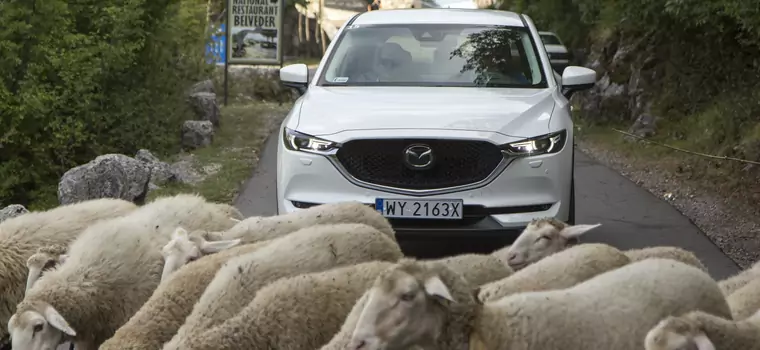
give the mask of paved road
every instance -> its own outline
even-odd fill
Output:
[[[674,245],[693,251],[707,266],[714,278],[724,278],[738,271],[738,266],[726,256],[688,219],[666,202],[654,196],[614,171],[598,163],[579,151],[576,155],[576,183],[577,223],[594,223],[601,222],[602,226],[588,233],[584,238],[585,242],[605,242],[622,249],[638,248],[655,245]],[[274,215],[276,211],[275,181],[276,173],[276,147],[277,137],[270,137],[267,141],[259,164],[238,199],[236,205],[246,216],[261,215]],[[402,246],[406,253],[415,256],[435,257],[453,253],[452,248],[462,247],[461,242],[452,243],[447,246],[438,246],[431,251],[431,244]],[[476,251],[489,250],[494,248],[473,247],[469,246],[465,249]]]

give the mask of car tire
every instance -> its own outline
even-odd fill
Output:
[[[576,205],[575,194],[574,174],[575,164],[574,160],[575,152],[575,145],[573,142],[573,150],[572,148],[573,153],[571,159],[572,164],[571,169],[570,200],[569,198],[570,205],[567,223],[571,225],[575,225],[575,203]]]

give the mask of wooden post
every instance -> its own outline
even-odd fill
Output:
[[[324,0],[318,0],[319,2],[319,28],[321,41],[322,55],[324,55],[326,51],[326,37],[324,29]]]
[[[296,11],[298,12],[298,33],[299,45],[303,45],[302,44],[304,40],[303,25],[303,20],[302,22],[303,17],[305,17],[300,11]]]

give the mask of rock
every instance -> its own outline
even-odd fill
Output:
[[[203,92],[197,92],[189,96],[189,102],[197,118],[200,120],[210,121],[215,126],[219,126],[220,120],[220,110],[217,103],[217,99],[215,93]]]
[[[654,135],[656,130],[655,127],[656,118],[649,113],[643,113],[639,115],[633,125],[629,128],[628,132],[637,136],[642,137],[649,137]],[[638,141],[638,139],[627,136],[625,137],[630,141]]]
[[[187,94],[190,95],[200,92],[212,93],[215,94],[215,88],[212,80],[211,79],[207,79],[207,80],[202,81],[195,84],[190,88]]]
[[[16,204],[12,204],[0,210],[0,222],[12,218],[16,217],[29,212],[23,205]]]
[[[99,156],[90,162],[73,168],[64,173],[59,183],[58,190],[59,201],[62,205],[100,198],[118,198],[142,204],[147,193],[150,176],[150,168],[140,161],[122,154],[108,154]]]
[[[197,183],[203,180],[204,176],[198,172],[195,168],[194,156],[191,154],[185,156],[180,160],[172,164],[171,167],[173,173],[176,174],[178,181],[188,184],[192,185]]]
[[[135,159],[139,160],[149,167],[150,171],[150,182],[155,185],[162,185],[166,183],[176,181],[178,177],[173,173],[169,164],[165,162],[160,161],[159,158],[154,155],[149,151],[145,149],[141,149],[136,153]]]
[[[182,128],[182,148],[190,150],[203,147],[210,145],[213,141],[214,131],[213,124],[209,121],[198,121],[190,120],[183,123]]]

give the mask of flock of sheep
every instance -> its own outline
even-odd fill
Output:
[[[16,350],[51,350],[70,343],[77,349],[134,350],[220,349],[287,350],[602,350],[760,350],[760,263],[725,280],[714,281],[693,253],[672,246],[622,251],[606,244],[580,243],[578,237],[599,225],[570,225],[551,219],[534,220],[513,244],[489,254],[465,254],[434,260],[404,258],[388,220],[369,206],[355,202],[326,204],[283,215],[245,218],[230,205],[210,202],[197,195],[184,194],[157,199],[140,207],[119,199],[98,199],[63,206],[47,211],[27,213],[0,223],[0,319],[7,327],[0,328],[0,337]]]

